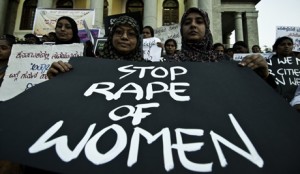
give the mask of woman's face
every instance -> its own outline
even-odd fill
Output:
[[[133,28],[129,26],[118,26],[115,31],[113,35],[112,43],[114,48],[120,53],[125,55],[130,53],[130,52],[134,51],[137,46],[137,35]]]
[[[278,45],[276,49],[276,53],[281,56],[291,56],[293,52],[292,53],[293,45],[292,41],[288,40],[290,39],[285,39],[287,40],[284,40]]]
[[[175,43],[173,41],[169,41],[167,44],[166,42],[165,49],[167,55],[173,55],[175,53],[176,49]]]
[[[8,44],[6,40],[0,40],[0,61],[8,60],[11,53],[11,46],[9,45]]]
[[[62,41],[68,41],[72,39],[73,37],[73,32],[71,23],[67,20],[65,19],[61,19],[57,24],[55,30],[57,38]]]
[[[182,35],[184,39],[185,40],[193,42],[195,42],[203,39],[205,35],[206,28],[204,19],[200,14],[196,13],[190,13],[186,18],[184,22],[183,21],[182,31]]]
[[[151,38],[152,36],[151,37],[151,33],[150,29],[146,28],[144,28],[142,32],[143,36],[143,38]]]

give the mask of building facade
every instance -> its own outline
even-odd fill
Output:
[[[255,7],[260,0],[0,0],[0,21],[3,25],[0,26],[0,34],[9,33],[21,38],[27,33],[32,32],[34,22],[35,8],[52,8],[75,9],[95,9],[95,27],[103,28],[104,23],[104,19],[106,16],[129,12],[140,12],[142,16],[144,26],[149,25],[155,28],[165,25],[169,25],[179,23],[182,15],[187,8],[192,7],[198,7],[203,9],[208,12],[211,22],[211,28],[215,42],[219,42],[229,46],[231,37],[238,41],[244,41],[250,46],[255,44],[259,44],[257,19],[258,17],[258,12]],[[233,31],[235,31],[235,35],[231,36]]]

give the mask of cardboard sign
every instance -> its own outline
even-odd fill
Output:
[[[12,98],[35,85],[48,80],[48,78],[46,74],[52,63],[56,61],[60,61],[68,62],[70,57],[74,57],[83,56],[83,44],[76,44],[54,45],[29,45],[27,44],[23,45],[19,44],[15,44],[12,49],[8,64],[8,67],[5,73],[4,80],[0,89],[0,101],[4,101]]]
[[[77,24],[79,30],[84,29],[83,22],[83,21],[87,21],[86,22],[89,27],[89,28],[93,28],[95,15],[95,10],[93,9],[86,9],[78,10],[80,9],[72,10],[74,9],[69,10],[55,9],[45,9],[37,8],[36,10],[34,23],[33,30],[33,34],[37,35],[38,36],[46,35],[50,32],[51,32],[55,31],[55,27],[57,22],[57,19],[63,16],[68,16],[75,20]]]
[[[237,66],[236,62],[206,63],[157,63],[120,61],[90,58],[78,58],[69,60],[74,68],[71,72],[59,75],[53,79],[40,84],[26,91],[15,98],[0,104],[1,115],[0,120],[0,158],[11,160],[32,166],[61,173],[173,173],[236,173],[250,174],[257,173],[300,173],[300,168],[298,160],[300,155],[300,116],[278,94],[250,69]]]
[[[161,60],[161,56],[162,48],[157,46],[157,43],[160,42],[161,42],[159,38],[154,37],[152,38],[143,39],[143,56],[144,60],[155,62],[159,62]]]
[[[276,38],[280,37],[287,36],[293,39],[294,44],[293,47],[293,51],[298,52],[300,52],[300,27],[290,26],[277,26],[276,29]]]

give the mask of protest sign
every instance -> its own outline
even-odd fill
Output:
[[[298,52],[300,52],[300,27],[290,26],[277,26],[276,29],[276,38],[280,37],[287,36],[293,39],[294,44],[293,49],[293,51]]]
[[[161,42],[159,38],[153,37],[151,38],[143,39],[143,56],[144,60],[155,62],[159,62],[161,60],[161,56],[162,48],[157,46],[157,43],[160,42]]]
[[[203,173],[241,173],[245,174],[280,173],[299,173],[300,167],[298,163],[300,139],[299,132],[300,117],[298,113],[294,110],[258,76],[250,69],[240,67],[231,62],[209,63],[194,63],[136,62],[99,59],[80,57],[70,61],[74,68],[71,72],[63,74],[31,88],[13,99],[0,104],[1,115],[0,120],[0,158],[12,160],[24,164],[61,173],[175,173],[183,174],[196,172]]]
[[[84,29],[83,21],[86,21],[86,24],[90,27],[88,28],[93,28],[95,15],[95,10],[91,9],[71,9],[65,10],[67,9],[61,10],[63,9],[45,9],[37,8],[36,10],[34,24],[33,29],[33,33],[38,36],[46,35],[50,32],[54,32],[57,20],[59,18],[63,16],[68,16],[75,20],[77,24],[79,30]]]
[[[84,43],[89,40],[91,40],[93,43],[94,39],[95,39],[95,40],[100,37],[100,35],[101,29],[89,29],[89,31],[88,33],[85,29],[83,30],[78,30],[78,35],[80,39],[81,42]]]
[[[4,80],[0,89],[0,101],[4,101],[12,98],[35,85],[48,80],[46,73],[50,67],[52,62],[61,60],[62,61],[67,62],[70,57],[74,57],[83,56],[83,44],[77,44],[55,45],[27,45],[15,44],[12,49],[8,64],[8,67],[5,73]]]
[[[233,60],[236,61],[240,61],[245,57],[249,55],[253,55],[253,53],[235,53],[233,56]],[[258,53],[264,57],[262,58],[269,59],[273,56],[273,53]]]
[[[274,76],[275,78],[276,83],[280,86],[280,91],[289,102],[294,96],[297,86],[300,84],[300,67],[299,69],[300,63],[300,59],[296,57],[284,57],[280,58],[275,56],[267,60],[268,65],[270,74]]]
[[[107,39],[108,38],[97,38],[96,40],[96,44],[94,46],[94,54],[97,55],[99,54],[100,50],[102,50]]]
[[[177,48],[180,49],[181,47],[181,42],[180,25],[178,24],[173,24],[175,25],[165,26],[164,26],[154,29],[155,37],[156,37],[162,40],[160,41],[163,43],[168,39],[174,39],[177,43]]]

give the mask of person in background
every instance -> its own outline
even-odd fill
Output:
[[[154,29],[150,26],[147,26],[143,27],[143,32],[142,30],[143,38],[143,39],[150,38],[154,37]],[[162,48],[163,49],[164,49],[163,44],[161,42],[157,42],[157,46]]]
[[[56,37],[55,44],[65,44],[80,43],[80,39],[78,35],[78,28],[76,22],[71,17],[65,16],[61,16],[57,21],[55,28]]]
[[[219,43],[215,43],[213,46],[213,50],[214,50],[218,53],[222,55],[224,54],[224,52],[225,48],[223,44]]]
[[[226,50],[225,48],[224,55],[225,59],[230,61],[234,59],[233,58],[234,53],[233,48],[227,48]]]
[[[279,61],[283,62],[287,62],[287,57],[289,57],[289,61],[288,66],[295,66],[293,67],[288,67],[289,69],[293,69],[298,68],[299,71],[299,66],[295,64],[296,65],[291,64],[297,62],[296,57],[293,52],[293,47],[294,43],[292,38],[284,36],[285,37],[281,37],[277,38],[277,39],[273,45],[273,50],[276,54],[271,57],[272,64],[269,68],[275,75],[276,78],[280,79],[280,81],[286,81],[286,84],[279,83],[277,87],[277,90],[280,95],[288,102],[289,102],[293,99],[297,86],[295,85],[290,85],[289,86],[288,81],[293,78],[299,78],[299,75],[296,73],[289,73],[289,78],[285,79],[284,78],[286,77],[281,74],[276,74],[280,69],[280,72],[286,68],[282,67],[287,63],[278,63]]]
[[[51,32],[49,33],[48,34],[49,42],[55,42],[56,40],[56,33],[55,32]]]
[[[165,55],[163,55],[164,61],[171,62],[175,60],[173,58],[177,51],[177,44],[176,40],[172,39],[167,39],[164,44],[165,51]]]
[[[47,42],[49,42],[49,38],[48,35],[43,35],[41,39],[41,41],[42,43]]]
[[[243,41],[238,41],[234,43],[233,48],[234,53],[249,53],[248,45]]]
[[[88,40],[85,42],[84,51],[84,55],[88,57],[95,57],[94,50],[93,51],[94,46],[92,42],[93,41]]]
[[[25,40],[25,44],[41,44],[40,40],[36,35],[29,33],[25,35],[24,36]]]
[[[261,53],[261,49],[259,45],[253,45],[252,48],[252,52],[255,53]]]
[[[132,18],[128,16],[121,16],[116,20],[109,33],[107,40],[104,45],[103,49],[99,53],[99,58],[102,58],[118,60],[143,61],[143,52],[141,48],[142,40],[137,22]],[[58,62],[53,62],[47,73],[48,78],[50,79],[57,75],[61,73],[68,72],[72,69],[72,65],[65,62],[60,61]]]
[[[16,43],[16,40],[14,36],[12,35],[7,34],[0,37],[0,88],[2,84],[6,69],[7,69],[8,65],[9,58],[11,53],[12,46]]]

